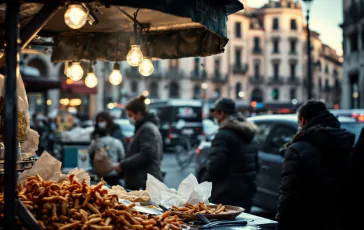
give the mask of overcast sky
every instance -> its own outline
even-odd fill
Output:
[[[342,55],[342,31],[339,26],[343,21],[343,9],[342,0],[313,0],[311,10],[310,28],[320,33],[320,37],[322,41],[338,51],[338,54]],[[269,1],[267,0],[248,0],[248,5],[252,7],[259,7],[263,5]],[[305,3],[301,0],[300,1],[304,11],[304,17],[306,14]]]

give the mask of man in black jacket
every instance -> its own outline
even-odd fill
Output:
[[[222,98],[216,102],[215,107],[212,111],[216,120],[219,124],[219,129],[213,141],[207,165],[207,170],[202,180],[212,182],[213,186],[210,201],[217,204],[222,203],[228,205],[234,205],[243,207],[249,212],[252,205],[252,199],[256,191],[256,174],[258,169],[257,152],[256,146],[252,144],[252,140],[258,129],[254,124],[245,120],[241,115],[237,114],[234,101],[226,98]]]
[[[342,229],[342,213],[345,185],[345,181],[348,171],[350,156],[354,142],[355,136],[351,133],[340,127],[340,123],[335,116],[328,111],[325,104],[320,101],[310,100],[298,109],[298,117],[300,130],[287,145],[283,167],[281,183],[277,218],[279,225],[279,230],[293,230],[308,229],[333,230]]]

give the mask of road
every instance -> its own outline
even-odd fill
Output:
[[[175,158],[174,154],[170,153],[165,153],[163,158],[162,165],[162,169],[166,174],[165,179],[164,177],[164,182],[169,188],[173,188],[177,189],[179,185],[190,173],[195,174],[195,163],[193,162],[185,169],[184,170],[180,170],[180,169]]]

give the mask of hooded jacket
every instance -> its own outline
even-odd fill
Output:
[[[126,157],[127,158],[120,163],[121,168],[125,173],[125,188],[133,190],[138,190],[146,187],[147,174],[150,174],[162,181],[163,179],[161,168],[161,162],[163,154],[163,147],[162,138],[158,127],[159,123],[159,120],[155,114],[149,114],[135,124],[135,134],[128,146]]]
[[[282,173],[277,218],[280,230],[287,229],[318,229],[322,230],[329,229],[335,230],[342,229],[340,221],[344,219],[339,210],[342,210],[345,186],[345,182],[348,172],[350,156],[355,138],[353,134],[340,127],[340,123],[332,113],[325,111],[311,121],[303,127],[287,146]]]
[[[256,192],[256,176],[258,168],[257,152],[257,148],[253,143],[253,139],[258,130],[257,126],[253,123],[245,120],[239,113],[228,117],[220,123],[220,127],[212,143],[206,170],[203,180],[212,182],[213,187],[210,201],[214,203],[222,203],[228,205],[233,205],[242,206],[243,208],[250,209],[253,197]]]

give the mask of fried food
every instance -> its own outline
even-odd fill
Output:
[[[173,206],[172,208],[172,212],[176,212],[186,214],[226,214],[228,213],[226,209],[226,207],[221,204],[220,204],[217,206],[207,206],[202,202],[197,203],[199,204],[194,205],[186,203],[184,206],[185,207],[177,207]]]
[[[145,215],[139,213],[133,209],[134,205],[127,206],[119,203],[117,195],[108,195],[107,191],[102,188],[105,183],[103,180],[98,184],[94,186],[89,186],[83,181],[80,183],[74,179],[74,175],[69,176],[69,180],[61,183],[57,183],[53,181],[45,181],[37,175],[28,179],[18,186],[19,198],[37,220],[43,229],[78,229],[82,230],[95,229],[141,229],[179,229],[186,228],[183,221],[174,216],[168,211],[159,216]],[[3,222],[4,204],[4,194],[0,192],[0,222]]]

